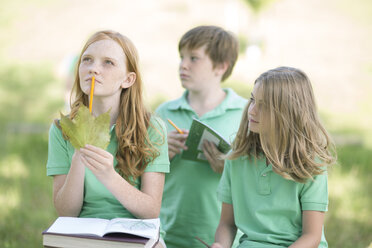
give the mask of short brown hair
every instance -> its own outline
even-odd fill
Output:
[[[184,48],[191,50],[200,48],[202,46],[206,45],[206,54],[209,56],[213,63],[213,67],[226,62],[228,63],[228,67],[226,71],[222,77],[222,81],[228,78],[231,74],[234,66],[237,60],[238,54],[238,47],[239,49],[238,41],[234,34],[219,27],[215,26],[199,26],[190,30],[183,35],[178,45],[179,51]]]

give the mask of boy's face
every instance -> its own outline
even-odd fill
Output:
[[[179,74],[181,82],[183,87],[191,91],[201,91],[205,89],[207,90],[211,84],[220,84],[223,73],[221,73],[217,65],[216,68],[213,68],[213,63],[209,56],[205,52],[207,46],[203,46],[196,49],[190,50],[186,48],[182,48],[180,51],[180,57]]]

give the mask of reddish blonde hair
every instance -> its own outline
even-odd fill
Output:
[[[117,32],[111,31],[99,31],[92,35],[88,40],[82,50],[78,61],[77,68],[79,68],[81,61],[81,56],[90,45],[95,42],[101,40],[112,40],[119,44],[122,48],[126,58],[127,70],[136,74],[136,81],[131,87],[122,90],[120,98],[120,104],[118,117],[116,121],[116,125],[115,130],[118,142],[118,147],[116,155],[117,163],[117,168],[122,176],[129,182],[134,184],[135,179],[142,175],[148,163],[156,158],[159,154],[158,149],[153,145],[154,143],[150,141],[147,130],[149,126],[155,129],[159,134],[159,144],[164,141],[160,131],[152,125],[150,121],[151,117],[151,113],[146,109],[142,96],[142,79],[138,62],[139,60],[137,50],[132,42],[125,36]],[[74,93],[74,99],[71,103],[71,111],[69,115],[70,120],[74,119],[78,111],[79,107],[83,105],[88,106],[89,102],[88,95],[84,94],[80,86],[79,72],[76,69],[74,86],[71,95],[71,100]]]

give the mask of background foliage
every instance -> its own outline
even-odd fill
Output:
[[[47,177],[45,168],[47,157],[47,132],[49,125],[58,112],[63,106],[63,100],[59,98],[53,98],[48,90],[55,80],[45,65],[37,66],[19,66],[2,69],[0,76],[1,80],[0,91],[3,95],[0,107],[0,136],[4,138],[0,145],[0,220],[0,246],[6,248],[25,247],[40,247],[41,241],[41,232],[48,227],[57,216],[53,207],[52,198],[52,179]],[[346,144],[338,146],[338,163],[330,173],[330,202],[329,211],[326,216],[325,232],[330,247],[352,247],[365,248],[371,241],[372,225],[370,221],[372,214],[371,208],[365,206],[372,206],[371,190],[372,184],[371,168],[372,150],[364,145],[361,140],[352,138]],[[228,82],[226,86],[234,88],[242,95],[249,96],[250,88],[238,82]],[[358,138],[363,134],[363,130],[334,131],[336,137],[340,136],[347,139],[356,134]],[[159,101],[155,100],[151,104],[154,109],[165,97]],[[39,97],[29,97],[33,95]]]
[[[56,75],[55,63],[49,59],[25,61],[13,59],[9,59],[9,46],[21,36],[23,39],[32,38],[16,34],[17,23],[27,14],[24,7],[36,8],[40,6],[53,12],[60,1],[45,1],[41,0],[25,1],[21,0],[1,1],[2,7],[0,11],[0,26],[2,30],[0,38],[0,179],[0,247],[7,248],[30,247],[41,247],[41,232],[49,226],[57,216],[52,203],[52,179],[46,176],[46,168],[49,126],[54,119],[59,117],[59,111],[64,112],[64,81]],[[326,215],[325,232],[330,247],[367,248],[372,241],[372,193],[372,109],[371,99],[351,95],[343,100],[346,105],[358,98],[351,111],[329,109],[325,105],[320,109],[321,117],[337,143],[338,163],[329,173],[329,187],[330,201],[329,210]],[[357,4],[350,0],[340,0],[338,6],[341,10],[353,17],[353,24],[358,28],[370,27],[372,23],[372,5],[370,0],[357,0]],[[365,92],[371,92],[371,82],[364,79],[372,76],[372,60],[365,59],[364,63],[348,65],[359,69],[365,77],[353,77],[353,87]],[[248,98],[252,85],[232,77],[224,86],[233,88],[241,95]],[[162,93],[153,93],[147,100],[150,107],[154,109],[162,102],[171,99],[169,95]],[[263,1],[271,4],[258,5],[257,10],[262,11],[262,6],[271,6],[273,1]],[[331,88],[328,95],[338,94],[338,89]],[[249,39],[243,37],[246,43],[244,47],[249,46]],[[182,12],[185,9],[173,5]],[[343,63],[350,63],[347,59]]]

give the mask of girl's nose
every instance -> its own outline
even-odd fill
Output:
[[[251,105],[250,105],[248,110],[248,114],[253,116],[257,114],[257,107],[255,103],[251,103]]]
[[[99,74],[100,68],[99,70],[99,66],[98,64],[94,62],[94,63],[91,64],[89,68],[89,73],[92,74]]]

